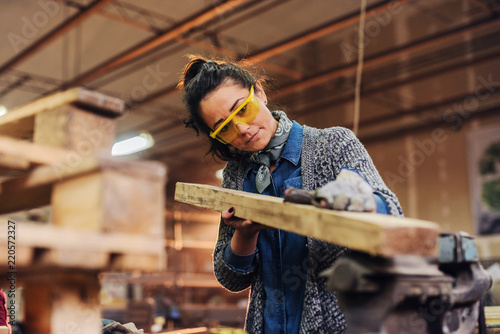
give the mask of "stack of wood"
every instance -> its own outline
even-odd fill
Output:
[[[0,118],[0,215],[50,205],[51,217],[49,223],[8,220],[8,214],[1,219],[5,236],[10,225],[15,238],[0,238],[0,249],[6,250],[9,244],[14,251],[0,255],[0,269],[13,277],[15,299],[21,298],[16,289],[24,287],[24,317],[27,333],[52,333],[75,332],[92,334],[101,332],[101,320],[99,304],[99,273],[103,271],[161,271],[166,265],[164,242],[164,212],[166,168],[158,162],[125,160],[111,157],[111,148],[115,138],[115,119],[123,113],[124,104],[121,100],[78,88],[52,95],[13,110]],[[10,286],[1,285],[6,293]]]

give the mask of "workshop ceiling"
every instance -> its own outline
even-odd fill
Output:
[[[498,112],[500,77],[500,0],[431,0],[367,1],[363,48],[358,43],[361,0],[240,0],[226,1],[204,0],[1,0],[0,22],[2,41],[0,52],[0,103],[9,109],[62,89],[80,86],[124,99],[127,105],[126,115],[117,120],[118,128],[117,139],[123,139],[145,131],[153,135],[156,145],[133,158],[160,160],[169,168],[169,190],[177,181],[216,184],[215,171],[225,165],[205,157],[206,143],[183,125],[183,108],[176,84],[189,53],[250,60],[260,63],[274,90],[269,91],[270,99],[299,121],[318,127],[338,125],[352,127],[358,53],[364,52],[359,131],[359,138],[368,141],[433,122],[452,121],[453,112]]]

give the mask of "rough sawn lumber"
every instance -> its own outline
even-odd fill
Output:
[[[236,216],[266,225],[322,240],[379,256],[414,255],[433,257],[437,257],[439,228],[437,224],[426,221],[372,213],[359,213],[338,211],[318,208],[311,205],[307,205],[284,202],[283,198],[255,194],[206,185],[183,183],[176,183],[175,200],[197,206],[221,212],[234,206]]]
[[[11,110],[0,118],[0,133],[5,136],[9,136],[17,138],[31,138],[34,130],[35,116],[42,113],[55,109],[65,105],[73,105],[80,106],[87,110],[91,110],[96,113],[105,115],[111,117],[117,117],[122,114],[125,106],[122,100],[82,88],[75,88],[65,91],[55,93]]]

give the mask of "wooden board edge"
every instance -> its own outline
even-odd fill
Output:
[[[85,107],[95,112],[114,118],[122,115],[125,109],[125,104],[123,100],[80,87],[76,87],[65,91],[60,91],[25,104],[11,110],[6,114],[0,117],[0,127],[12,123],[16,123],[21,120],[26,118],[31,117],[40,112],[53,109],[65,104],[73,104]]]
[[[79,87],[81,88],[77,88],[77,99],[73,102],[75,105],[87,107],[96,112],[112,118],[118,117],[122,115],[125,109],[125,102],[121,99],[83,88]]]
[[[177,201],[217,211],[223,211],[233,205],[237,215],[242,218],[254,220],[269,226],[286,230],[348,247],[375,255],[387,256],[402,255],[419,255],[433,257],[437,257],[437,241],[439,233],[439,228],[437,224],[430,222],[378,214],[345,212],[323,209],[308,205],[283,202],[282,198],[266,196],[205,185],[177,182],[174,199]],[[267,201],[278,205],[277,214],[287,221],[287,227],[273,224],[272,214],[263,211]],[[333,221],[335,225],[334,234],[326,235],[323,228],[315,228],[313,224],[299,224],[298,221],[305,218],[315,221],[321,221],[325,224]],[[228,200],[232,193],[251,200],[253,204],[247,207],[237,202]],[[420,240],[422,238],[430,238],[425,243],[420,242],[421,249],[417,249],[411,242]],[[357,224],[358,229],[357,234],[363,238],[356,238],[362,241],[357,243],[353,230]],[[196,190],[196,195],[187,196],[186,192]],[[399,237],[407,242],[397,242]],[[395,240],[388,244],[388,239]]]
[[[165,240],[162,236],[140,235],[135,233],[111,232],[103,232],[77,229],[57,226],[49,224],[45,224],[25,222],[18,222],[16,225],[20,238],[18,243],[20,247],[35,249],[49,249],[72,251],[123,254],[157,255],[165,253]],[[0,239],[0,247],[5,246],[7,241]],[[76,243],[75,240],[85,240],[85,243]]]

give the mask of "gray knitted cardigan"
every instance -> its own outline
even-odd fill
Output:
[[[303,126],[303,143],[301,156],[302,182],[303,189],[313,190],[335,179],[342,167],[355,169],[368,181],[375,191],[383,196],[392,215],[402,215],[402,210],[395,195],[387,188],[377,171],[371,159],[363,146],[349,129],[338,127],[334,127],[322,130]],[[328,268],[345,252],[346,248],[307,237],[308,258],[307,277],[303,308],[300,326],[300,333],[323,333],[327,334],[338,333],[344,333],[346,328],[345,319],[337,305],[335,293],[326,290],[325,286],[326,280],[318,274]],[[236,271],[227,265],[223,259],[224,250],[230,241],[234,232],[233,228],[228,226],[221,221],[218,238],[213,254],[215,275],[222,286],[231,291],[238,292],[251,286],[250,297],[245,328],[250,334],[257,333],[263,333],[263,314],[265,299],[265,295],[260,268],[261,254],[257,252],[254,260],[257,264],[256,268],[247,272]],[[242,190],[245,177],[244,173],[249,163],[247,159],[235,161],[229,161],[225,169],[222,187],[231,189]]]

